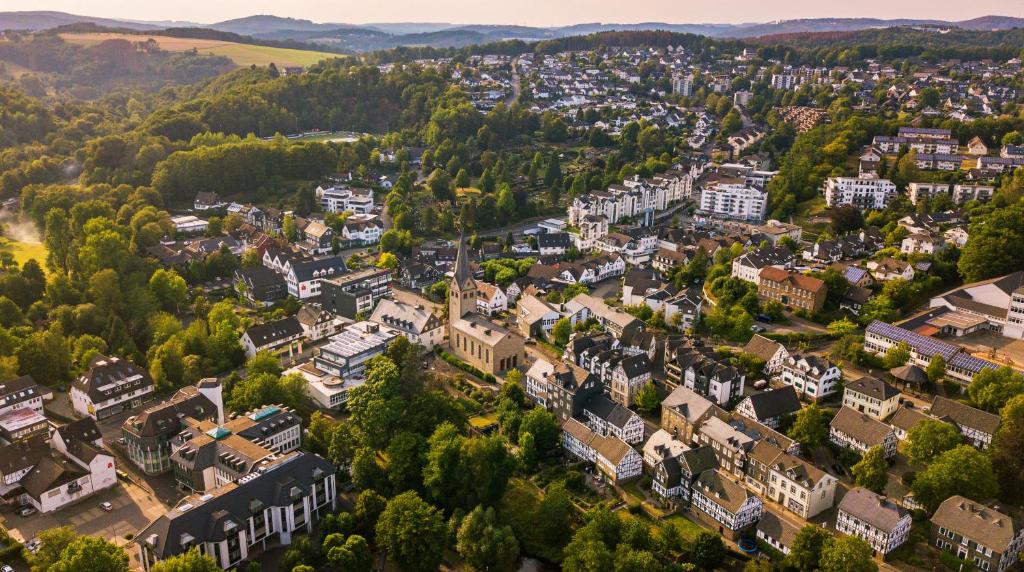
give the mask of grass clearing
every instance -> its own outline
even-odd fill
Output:
[[[66,41],[89,47],[110,39],[123,39],[134,42],[143,42],[153,39],[162,50],[173,52],[186,51],[195,49],[198,53],[225,56],[241,67],[253,65],[264,66],[274,63],[278,68],[289,66],[308,66],[327,58],[340,57],[333,53],[245,44],[208,39],[182,38],[155,35],[112,33],[67,33],[59,35]]]
[[[15,261],[21,266],[30,259],[35,259],[46,272],[46,260],[48,251],[43,243],[31,243],[14,241],[7,239],[0,239],[0,252],[11,252],[14,256]]]

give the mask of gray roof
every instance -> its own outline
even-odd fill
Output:
[[[679,386],[672,391],[662,402],[663,407],[670,408],[677,411],[685,418],[689,421],[693,422],[702,417],[717,406],[709,400],[690,389],[683,386]]]
[[[944,500],[932,517],[931,522],[936,525],[960,534],[1000,553],[1005,552],[1020,529],[1020,525],[1014,518],[981,504],[957,495]]]
[[[584,408],[596,416],[613,425],[620,428],[624,428],[631,419],[638,416],[634,412],[611,400],[603,394],[595,394],[584,404]]]
[[[294,336],[303,334],[302,326],[294,316],[284,318],[250,327],[245,333],[257,348]]]
[[[882,380],[869,376],[865,376],[846,384],[846,390],[866,395],[873,398],[886,401],[901,394],[900,391]]]
[[[93,403],[105,401],[153,385],[153,381],[147,372],[129,361],[115,357],[108,357],[97,353],[90,362],[89,370],[73,382],[73,386],[89,396]]]
[[[957,401],[940,396],[936,396],[931,407],[931,414],[940,419],[949,421],[961,427],[971,428],[990,435],[994,435],[1000,423],[1000,416],[980,410]]]
[[[848,407],[843,406],[832,421],[830,427],[870,447],[884,443],[886,436],[893,430],[890,426],[872,417]]]
[[[154,534],[156,542],[152,550],[161,559],[185,552],[180,542],[186,533],[194,538],[197,544],[206,541],[218,541],[225,538],[222,523],[229,521],[241,526],[258,509],[291,505],[293,492],[308,495],[312,484],[318,479],[334,473],[335,469],[331,463],[312,453],[297,452],[268,467],[266,471],[259,473],[243,482],[229,484],[214,491],[213,498],[204,501],[199,495],[188,496],[182,503],[157,518],[135,536],[137,542],[148,543]]]
[[[694,490],[698,491],[714,503],[722,507],[729,512],[734,514],[738,512],[746,500],[753,495],[737,482],[716,470],[705,470],[698,478],[694,485]]]
[[[771,510],[766,508],[763,512],[756,528],[770,538],[777,540],[782,546],[791,547],[800,529]]]
[[[894,503],[887,498],[862,487],[855,487],[847,492],[839,505],[838,509],[866,523],[879,530],[886,532],[890,532],[894,530],[901,519],[910,514],[908,510]]]
[[[889,420],[889,424],[893,427],[905,431],[909,431],[923,421],[931,419],[931,417],[918,410],[904,407],[899,407]]]
[[[743,350],[744,352],[755,356],[765,361],[771,360],[780,348],[785,349],[781,344],[758,334],[755,334],[746,345]]]
[[[755,413],[757,420],[769,419],[798,412],[801,408],[801,403],[793,386],[788,385],[781,388],[753,394],[746,398],[750,401]]]
[[[442,326],[441,320],[423,305],[411,305],[400,301],[384,298],[379,303],[368,320],[406,332],[410,332],[420,335]]]

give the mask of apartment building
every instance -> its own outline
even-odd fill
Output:
[[[774,300],[787,307],[805,310],[809,312],[819,312],[824,306],[827,293],[827,286],[824,281],[792,271],[772,266],[768,266],[760,270],[758,285],[758,297],[763,300]]]
[[[700,204],[698,211],[703,214],[720,216],[726,218],[742,220],[759,221],[764,219],[766,211],[767,195],[765,191],[742,184],[733,184],[719,183],[702,189]]]
[[[958,495],[955,495],[943,501],[931,518],[930,543],[939,549],[951,552],[958,558],[972,563],[983,572],[1001,572],[1010,568],[1018,561],[1019,554],[1024,546],[1024,530],[1018,520],[997,510]]]
[[[889,180],[866,176],[858,177],[831,177],[827,179],[825,189],[826,206],[832,208],[844,205],[854,205],[864,209],[884,209],[897,194],[896,185]]]

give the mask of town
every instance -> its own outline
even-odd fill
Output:
[[[1010,570],[1024,547],[1024,157],[1024,21],[991,29],[932,23],[727,39],[647,28],[453,47],[405,46],[367,54],[317,52],[316,64],[244,63],[210,51],[169,49],[163,41],[222,39],[286,57],[280,39],[195,28],[123,29],[81,19],[51,27],[20,25],[0,15],[0,367],[0,571],[486,570],[828,572]],[[290,52],[317,46],[288,38]]]

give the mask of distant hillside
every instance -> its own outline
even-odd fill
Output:
[[[255,36],[288,30],[299,32],[326,31],[350,26],[346,24],[316,23],[308,20],[281,17],[270,15],[255,15],[242,18],[224,21],[204,26],[211,29],[244,35]]]
[[[140,30],[159,30],[162,26],[149,23],[76,15],[62,12],[50,11],[26,11],[24,12],[0,12],[0,30],[44,30],[77,23],[89,23],[112,28],[122,28]]]

